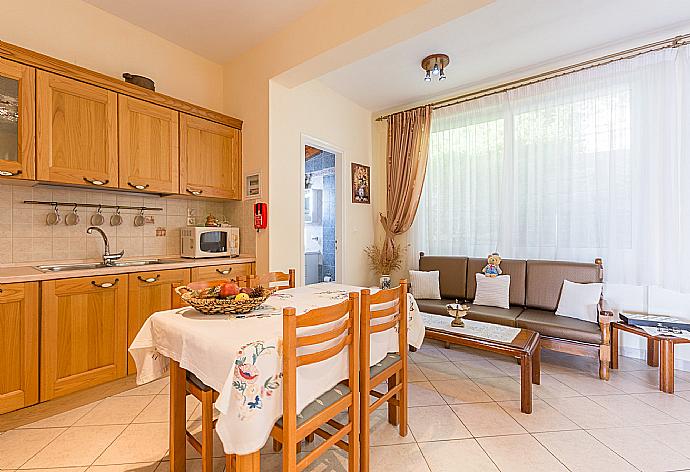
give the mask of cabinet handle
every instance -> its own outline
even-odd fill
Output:
[[[187,190],[186,191],[195,196],[198,196],[202,194],[203,192],[203,190],[198,190],[190,189],[189,187],[185,189]]]
[[[225,270],[216,269],[216,272],[222,275],[229,275],[232,270],[232,268],[227,268],[229,269]]]
[[[160,274],[157,274],[155,277],[143,278],[141,276],[137,276],[138,280],[148,283],[153,283],[157,281],[160,277]]]
[[[117,277],[112,283],[108,282],[103,283],[99,284],[94,281],[91,282],[92,285],[99,288],[110,288],[115,286],[118,284],[119,280]]]
[[[104,180],[94,179],[90,179],[86,177],[82,177],[84,181],[93,185],[100,186],[106,185],[110,182],[109,181],[108,179]]]
[[[149,186],[149,184],[139,185],[134,184],[131,182],[127,182],[128,185],[138,190],[144,190],[148,188]]]
[[[22,174],[22,170],[18,170],[15,172],[0,170],[0,176],[5,176],[9,177],[13,176],[17,176],[21,174]]]

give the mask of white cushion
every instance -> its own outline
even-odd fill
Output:
[[[566,280],[564,280],[556,315],[569,317],[591,322],[598,323],[598,306],[601,296],[603,283],[577,283]]]
[[[502,275],[495,277],[488,277],[481,273],[476,273],[476,290],[474,304],[478,305],[498,307],[506,309],[510,307],[509,301],[510,275]]]
[[[411,291],[412,294],[415,299],[441,299],[440,293],[439,276],[439,271],[418,271],[410,270],[409,274]]]

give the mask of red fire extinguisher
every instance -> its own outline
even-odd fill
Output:
[[[258,202],[254,204],[254,228],[258,231],[267,228],[267,220],[268,216],[267,203]]]

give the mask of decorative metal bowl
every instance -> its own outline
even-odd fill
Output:
[[[459,304],[457,298],[454,304],[445,305],[449,315],[454,318],[451,322],[451,327],[464,327],[464,322],[462,318],[466,316],[470,308],[470,306],[466,304]]]

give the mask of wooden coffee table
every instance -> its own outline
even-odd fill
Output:
[[[530,330],[468,320],[465,320],[465,328],[459,328],[451,327],[452,318],[447,316],[421,313],[425,324],[427,338],[439,340],[449,343],[488,351],[520,359],[521,369],[521,411],[529,415],[532,411],[532,384],[540,384],[540,334]]]
[[[655,367],[659,367],[659,389],[666,393],[674,393],[674,348],[676,344],[681,344],[690,343],[690,340],[669,336],[658,336],[650,335],[641,328],[620,322],[613,322],[611,325],[612,332],[611,341],[611,369],[618,369],[618,350],[619,338],[618,331],[623,331],[643,337],[647,339],[647,362],[649,366]]]

